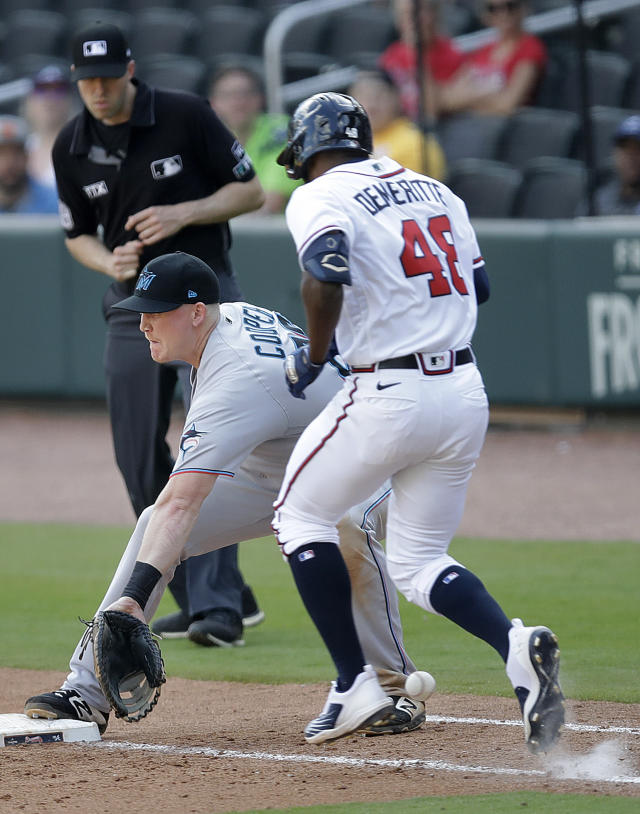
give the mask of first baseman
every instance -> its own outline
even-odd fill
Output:
[[[278,313],[243,302],[219,304],[218,282],[212,270],[200,259],[179,252],[154,259],[142,270],[133,296],[119,303],[120,308],[141,313],[140,324],[155,362],[181,359],[192,365],[192,396],[173,472],[155,504],[142,513],[100,608],[124,611],[146,621],[151,619],[178,562],[187,558],[271,533],[273,506],[290,454],[302,431],[342,387],[340,370],[329,364],[302,400],[291,397],[282,374],[282,360],[307,339],[302,332]],[[393,713],[383,726],[370,728],[370,734],[395,733],[417,728],[425,717],[423,702],[407,697],[404,688],[405,677],[416,669],[404,649],[396,592],[389,578],[379,538],[388,489],[384,483],[377,492],[346,508],[338,523],[341,544],[353,581],[353,612],[367,658],[376,667],[381,684],[394,700]],[[28,698],[24,712],[31,717],[64,718],[95,721],[103,732],[108,723],[109,705],[96,677],[92,649],[81,640],[70,661],[70,672],[61,689]]]
[[[558,640],[547,627],[525,627],[520,620],[510,621],[476,576],[447,553],[462,515],[468,483],[482,446],[488,422],[488,401],[471,346],[479,302],[489,297],[489,286],[478,244],[463,202],[441,183],[407,169],[387,157],[372,160],[371,128],[366,112],[353,97],[323,92],[302,102],[291,117],[287,143],[278,160],[292,176],[307,182],[295,190],[285,213],[303,272],[302,291],[310,343],[287,357],[285,371],[292,394],[303,399],[322,370],[333,335],[352,375],[296,443],[276,504],[274,527],[306,606],[333,658],[339,675],[322,713],[304,730],[308,741],[320,742],[352,732],[373,716],[385,716],[387,699],[360,646],[350,607],[347,573],[338,548],[337,522],[344,513],[391,478],[386,541],[390,575],[405,597],[427,611],[446,617],[498,651],[522,708],[526,742],[533,751],[545,750],[555,741],[564,719],[563,696],[558,683]]]

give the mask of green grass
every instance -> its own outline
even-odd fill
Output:
[[[638,799],[629,798],[556,794],[548,794],[536,792],[518,792],[514,793],[456,797],[431,797],[417,798],[386,803],[354,803],[335,805],[300,807],[284,809],[269,809],[271,814],[280,814],[285,811],[289,814],[415,814],[439,814],[443,812],[451,814],[512,814],[517,811],[534,814],[625,814],[638,811]],[[251,811],[244,814],[261,814],[261,812]]]
[[[568,698],[639,702],[640,696],[637,673],[638,568],[640,547],[633,543],[551,542],[515,542],[459,539],[452,544],[451,553],[480,576],[510,616],[521,616],[526,624],[548,624],[558,633],[561,642],[563,687]],[[129,529],[52,525],[0,524],[1,573],[0,577],[0,665],[24,668],[65,670],[74,645],[83,630],[76,617],[91,618],[128,539]],[[164,642],[163,651],[168,673],[196,679],[302,683],[328,680],[333,674],[331,663],[297,595],[290,574],[272,538],[241,545],[241,566],[268,617],[264,625],[245,631],[246,648],[205,649],[184,641]],[[501,663],[491,648],[441,619],[401,601],[406,645],[416,663],[436,676],[440,693],[512,694]],[[171,611],[175,607],[169,594],[163,600],[159,613]]]

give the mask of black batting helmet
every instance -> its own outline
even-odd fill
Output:
[[[289,176],[295,179],[306,178],[306,166],[309,158],[319,152],[337,149],[350,150],[364,157],[368,157],[372,150],[372,138],[370,122],[364,108],[353,98],[347,95],[333,92],[325,92],[313,95],[300,103],[292,115],[289,123],[287,143],[277,159],[278,164],[285,166]]]

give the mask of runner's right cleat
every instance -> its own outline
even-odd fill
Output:
[[[558,680],[559,668],[559,652],[557,636],[547,627],[524,627],[520,619],[514,619],[509,635],[510,646],[507,662],[507,672],[514,685],[521,704],[525,733],[525,740],[530,751],[535,754],[546,752],[554,745],[558,738],[564,722],[565,710],[564,696]]]

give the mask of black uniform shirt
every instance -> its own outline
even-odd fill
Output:
[[[212,110],[207,100],[191,94],[154,89],[133,78],[137,91],[129,124],[128,143],[125,128],[114,126],[114,144],[100,138],[100,133],[110,134],[112,128],[100,127],[86,109],[64,126],[56,140],[52,153],[60,204],[60,215],[67,237],[73,238],[83,234],[95,235],[102,226],[104,244],[110,250],[138,237],[136,231],[125,231],[124,226],[128,217],[149,206],[171,204],[204,198],[230,182],[251,180],[255,174],[251,161],[240,144]],[[168,252],[183,251],[200,257],[218,273],[224,300],[225,278],[232,273],[228,254],[230,235],[228,224],[222,223],[188,226],[170,237],[143,249],[139,269],[155,257]],[[134,279],[113,285],[118,298],[130,295],[136,284]],[[127,154],[122,158],[123,143]]]

